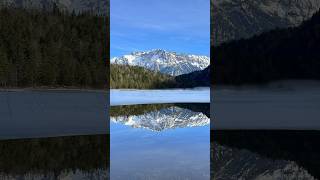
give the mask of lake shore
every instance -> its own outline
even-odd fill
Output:
[[[0,92],[15,92],[32,91],[67,91],[71,92],[73,91],[90,92],[109,92],[109,89],[101,89],[87,88],[69,87],[48,87],[44,86],[46,87],[23,87],[25,88],[13,87],[4,88],[2,87],[0,88]]]

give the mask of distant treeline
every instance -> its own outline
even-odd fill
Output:
[[[171,88],[176,87],[176,85],[174,77],[156,72],[148,70],[142,67],[133,66],[121,65],[112,64],[110,68],[110,88],[115,89],[123,88],[142,89]]]
[[[136,116],[141,115],[154,111],[158,111],[162,109],[168,108],[174,106],[174,104],[144,104],[140,105],[130,105],[116,106],[112,106],[110,109],[110,115],[111,117],[126,116],[131,116],[135,115]]]
[[[110,115],[111,117],[124,116],[131,116],[135,115],[136,116],[141,115],[154,111],[158,111],[162,109],[165,109],[173,107],[178,107],[191,110],[191,111],[204,113],[206,116],[210,117],[210,104],[208,103],[195,103],[197,104],[190,103],[184,104],[186,103],[175,103],[171,104],[151,104],[135,105],[131,105],[115,106],[111,107],[110,111]]]
[[[9,7],[11,8],[2,7],[0,10],[0,87],[37,87],[41,86],[54,87],[79,87],[84,88],[88,87],[95,88],[104,88],[107,84],[108,70],[109,44],[108,40],[109,30],[109,26],[108,17],[98,16],[91,13],[82,13],[78,14],[60,11],[56,6],[49,10],[25,9]]]
[[[202,71],[196,71],[188,74],[184,74],[176,77],[148,70],[142,67],[123,65],[118,65],[112,64],[110,69],[111,73],[110,79],[111,83],[110,87],[113,89],[117,89],[121,88],[126,89],[151,89],[174,88],[182,88],[205,87],[210,87],[210,66]]]
[[[223,44],[217,47],[211,47],[211,51],[213,62],[213,69],[212,78],[214,84],[228,84],[235,85],[264,83],[277,80],[300,79],[311,79],[320,80],[320,13],[318,12],[311,18],[298,27],[285,29],[277,29],[246,40],[239,40]]]

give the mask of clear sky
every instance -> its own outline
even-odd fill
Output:
[[[209,56],[210,50],[210,0],[110,0],[111,42],[111,57],[119,56],[130,53],[133,51],[141,51],[155,49],[162,49],[176,52]]]

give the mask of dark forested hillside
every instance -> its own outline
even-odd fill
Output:
[[[116,89],[121,88],[147,89],[164,88],[171,88],[176,86],[174,79],[174,78],[168,75],[163,74],[156,72],[151,71],[146,69],[142,67],[124,65],[120,65],[112,64],[110,68],[110,88]]]
[[[28,10],[16,8],[6,8],[4,7],[0,9],[0,87],[37,87],[41,86],[54,87],[81,87],[104,88],[107,83],[107,68],[108,64],[106,60],[109,55],[107,39],[108,31],[108,24],[107,17],[101,17],[88,13],[77,14],[73,13],[62,12],[55,6],[49,10]]]
[[[199,87],[208,87],[210,86],[211,78],[210,79],[211,66],[209,65],[208,67],[203,70],[199,71],[196,71],[188,74],[184,74],[176,77],[175,79],[178,87],[188,88]]]
[[[281,29],[274,30],[246,40],[240,40],[227,43],[217,47],[211,47],[211,51],[214,67],[212,77],[215,84],[239,84],[262,83],[276,80],[299,79],[320,79],[320,13],[318,12],[310,19],[306,21],[300,26],[295,28]]]

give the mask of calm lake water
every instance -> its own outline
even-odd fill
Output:
[[[105,105],[108,103],[107,92],[91,91],[0,91],[0,178],[5,180],[14,179],[106,179],[110,176],[112,180],[135,179],[186,179],[205,180],[210,179],[210,169],[212,178],[219,180],[254,179],[295,179],[299,180],[320,179],[320,146],[318,142],[320,138],[320,110],[320,86],[286,87],[279,88],[222,88],[213,90],[213,104],[209,107],[209,89],[163,91],[159,90],[155,91],[120,90],[111,94],[112,108],[108,110]],[[109,135],[109,121],[108,112],[110,112],[110,127],[111,135]],[[158,102],[159,96],[165,100]],[[213,119],[210,123],[210,113]],[[115,100],[119,96],[123,97]],[[139,101],[134,101],[142,97]]]
[[[307,180],[320,179],[320,146],[319,142],[320,134],[320,113],[319,109],[320,105],[320,86],[319,82],[280,82],[269,86],[259,87],[232,87],[217,88],[212,92],[213,96],[213,102],[211,108],[211,113],[214,117],[211,122],[211,179],[220,180],[256,179],[271,180]]]
[[[0,179],[3,180],[90,180],[105,180],[109,178],[109,135],[88,135],[86,136],[72,136],[64,137],[42,138],[23,139],[15,140],[0,140]]]
[[[320,146],[319,141],[320,135],[320,131],[301,131],[279,130],[224,130],[222,131],[216,130],[211,132],[211,173],[212,179],[219,180],[257,179],[278,180],[307,180],[320,179]]]
[[[111,134],[111,154],[110,159],[111,161],[110,174],[112,180],[120,180],[129,179],[134,180],[153,179],[157,180],[170,179],[185,179],[206,180],[210,179],[210,133],[209,104],[155,104],[151,105],[137,105],[112,107],[110,112],[111,116],[111,124],[110,128]]]
[[[109,124],[106,107],[107,101],[107,93],[96,91],[59,91],[55,90],[43,91],[17,90],[19,91],[0,91],[0,179],[7,180],[86,180],[90,179],[97,180],[104,180],[109,178],[110,137],[108,129]]]

